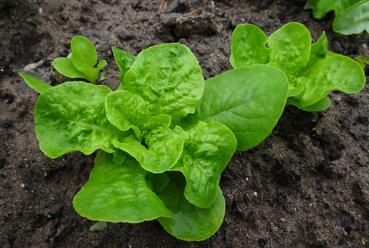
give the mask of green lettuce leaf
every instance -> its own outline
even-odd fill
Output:
[[[301,107],[306,107],[319,101],[326,97],[328,93],[335,90],[346,93],[355,93],[359,92],[364,88],[366,80],[364,72],[359,63],[348,57],[338,54],[330,53],[327,57],[319,61],[311,67],[309,71],[303,76],[299,78],[305,86],[304,91],[299,95],[295,97]]]
[[[310,67],[320,60],[325,58],[328,53],[328,40],[326,35],[325,32],[323,32],[320,38],[313,44],[312,43],[311,50],[310,59],[308,65],[308,67]]]
[[[39,93],[42,94],[48,89],[53,87],[44,81],[30,75],[26,73],[19,73],[19,74],[23,80],[24,80],[27,85]]]
[[[158,194],[168,209],[173,213],[171,218],[162,217],[158,219],[159,222],[166,231],[178,239],[188,241],[200,241],[205,240],[212,236],[219,229],[222,224],[225,212],[225,201],[221,190],[218,186],[215,202],[208,208],[199,208],[189,203],[184,196],[183,193],[185,183],[183,179],[180,175],[170,175],[170,181],[166,189]]]
[[[133,137],[129,137],[113,141],[113,146],[126,152],[136,159],[144,169],[153,173],[162,173],[168,170],[176,164],[182,153],[185,140],[187,136],[186,132],[181,127],[177,126],[173,129],[167,128],[159,128],[152,131],[147,135],[145,137],[144,144],[142,144]]]
[[[309,30],[302,24],[294,22],[290,22],[279,29],[269,36],[268,40],[268,44],[270,49],[270,58],[269,63],[283,70],[291,81],[294,79],[305,69],[309,62],[311,49],[311,38]]]
[[[178,118],[183,117],[190,113],[194,112],[198,101],[203,93],[204,81],[201,68],[198,61],[189,48],[180,44],[174,43],[172,44],[164,44],[156,45],[144,50],[139,54],[129,70],[125,73],[124,84],[126,89],[140,96],[146,101],[154,105],[157,110],[161,113],[167,114],[174,118]]]
[[[359,2],[363,0],[308,0],[305,6],[305,9],[312,9],[314,18],[319,19],[323,18],[327,13],[331,11],[335,11],[337,13],[336,14]]]
[[[76,211],[82,216],[95,221],[121,222],[136,223],[157,219],[159,217],[170,217],[171,213],[165,206],[161,199],[152,190],[149,186],[146,180],[147,172],[140,167],[133,159],[127,158],[123,164],[118,164],[113,161],[112,155],[104,152],[99,152],[96,158],[94,167],[87,182],[75,196],[73,200],[73,205]]]
[[[142,131],[150,131],[158,127],[162,127],[166,128],[170,126],[171,120],[170,116],[163,114],[156,113],[153,105],[146,101],[141,97],[128,91],[120,90],[121,91],[112,92],[107,96],[105,102],[107,118],[112,124],[121,130],[124,131],[131,129],[135,132],[136,136],[140,137]]]
[[[115,47],[112,48],[114,58],[117,65],[120,71],[119,79],[122,83],[123,82],[125,74],[130,68],[132,65],[135,59],[135,56],[128,52]]]
[[[85,154],[88,155],[99,149],[113,153],[114,149],[111,143],[112,139],[121,137],[127,135],[121,132],[108,122],[105,113],[105,98],[111,91],[107,86],[99,86],[82,82],[67,82],[51,88],[43,92],[36,102],[35,111],[35,121],[36,135],[41,149],[48,157],[55,158],[73,151],[80,151]]]
[[[87,38],[83,36],[77,35],[79,36],[74,36],[71,41],[72,58],[71,59],[74,66],[75,67],[79,70],[81,69],[79,68],[90,68],[94,67],[97,63],[97,53],[95,48],[92,42]]]
[[[298,101],[293,98],[289,98],[287,104],[293,105],[294,106],[304,111],[311,112],[318,112],[323,111],[325,110],[331,106],[331,100],[328,95],[327,97],[325,97],[319,101],[311,105],[304,107],[300,105]]]
[[[198,207],[203,208],[207,208],[211,206],[217,198],[220,178],[223,171],[232,157],[237,147],[237,141],[234,135],[227,127],[216,121],[209,121],[208,123],[200,122],[188,131],[189,138],[186,142],[181,158],[175,166],[170,170],[175,171],[179,171],[185,176],[187,184],[184,193],[187,200]]]
[[[75,79],[76,78],[85,78],[86,76],[76,68],[74,66],[72,62],[69,58],[64,57],[60,57],[53,60],[52,65],[56,71],[65,76],[69,78]]]
[[[230,128],[237,138],[238,150],[245,151],[255,146],[261,142],[269,135],[279,119],[284,109],[287,97],[288,87],[287,79],[284,73],[275,67],[268,65],[252,65],[244,68],[232,70],[207,80],[205,90],[202,99],[200,100],[197,112],[193,118],[204,121],[215,120],[225,125]]]
[[[231,59],[231,63],[234,68],[239,68],[254,64],[264,64],[268,63],[269,59],[269,55],[270,51],[266,47],[267,37],[263,31],[257,26],[252,24],[241,24],[236,27],[232,35],[231,51],[232,51]]]
[[[341,12],[337,13],[333,23],[333,30],[338,33],[346,35],[359,34],[365,31],[369,33],[369,1],[361,1],[361,2],[350,7]]]

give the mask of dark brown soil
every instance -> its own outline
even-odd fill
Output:
[[[269,34],[288,21],[300,21],[309,27],[315,40],[324,29],[328,34],[332,50],[354,57],[359,54],[368,54],[369,36],[345,37],[333,34],[329,17],[320,22],[312,19],[311,14],[303,10],[304,0],[243,0],[208,1],[204,0],[170,0],[166,12],[163,4],[160,11],[160,0],[71,0],[67,1],[51,0],[0,0],[0,247],[185,247],[369,247],[369,85],[362,93],[354,95],[332,94],[334,106],[320,114],[305,113],[289,106],[270,138],[251,151],[236,154],[223,176],[221,184],[225,194],[227,205],[225,221],[218,233],[205,242],[189,243],[179,241],[170,236],[155,222],[134,225],[126,224],[114,224],[100,232],[90,232],[89,227],[94,223],[77,216],[71,205],[71,199],[88,177],[93,158],[74,153],[55,160],[48,159],[39,150],[33,127],[33,109],[37,94],[25,85],[15,73],[29,64],[38,62],[30,72],[56,84],[57,79],[50,66],[52,58],[61,55],[66,55],[69,41],[73,35],[81,33],[92,39],[97,45],[100,56],[108,59],[110,76],[107,81],[110,86],[116,86],[115,71],[110,48],[114,45],[135,53],[152,44],[177,41],[187,44],[200,59],[206,78],[229,69],[230,40],[232,29],[239,23],[250,22],[262,26]]]

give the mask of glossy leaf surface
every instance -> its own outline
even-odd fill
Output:
[[[44,81],[30,75],[26,73],[19,73],[19,74],[23,80],[24,80],[27,85],[39,93],[42,94],[48,89],[53,87]]]
[[[145,145],[142,144],[133,137],[128,137],[118,141],[112,141],[115,147],[126,152],[136,159],[144,169],[153,173],[161,173],[167,171],[176,164],[182,153],[185,140],[187,136],[183,129],[178,126],[173,129],[167,128],[163,128],[155,129],[145,136]]]
[[[170,217],[171,214],[159,197],[152,190],[149,186],[146,180],[147,172],[142,169],[133,159],[127,158],[123,164],[118,164],[114,162],[111,155],[104,152],[99,152],[95,160],[95,165],[91,172],[89,179],[87,182],[76,195],[73,200],[73,205],[76,211],[82,216],[95,221],[121,222],[136,223],[155,219],[159,217]]]
[[[288,89],[287,79],[284,73],[272,66],[266,65],[254,65],[243,68],[229,71],[207,80],[204,94],[199,104],[198,110],[194,118],[202,121],[215,120],[225,125],[230,128],[237,138],[238,150],[245,151],[257,145],[269,135],[279,119],[284,109],[287,97]]]
[[[221,174],[234,154],[237,146],[237,141],[234,135],[227,127],[216,121],[209,121],[208,123],[200,122],[188,131],[189,138],[186,142],[180,161],[170,170],[180,171],[186,178],[186,185],[184,193],[187,200],[198,207],[207,208],[213,204],[217,197],[220,178]]]
[[[183,195],[184,186],[184,182],[183,178],[176,175],[171,175],[169,184],[163,192],[159,193],[160,198],[162,199],[168,209],[173,213],[171,218],[159,218],[159,222],[168,233],[179,239],[187,241],[202,241],[212,236],[220,227],[223,221],[225,210],[225,201],[220,188],[218,188],[215,202],[208,208],[199,208],[189,203]]]
[[[152,104],[162,113],[170,115],[172,118],[183,117],[195,111],[195,107],[203,92],[204,85],[204,81],[201,68],[198,61],[187,46],[175,43],[171,44],[164,44],[156,45],[144,50],[139,54],[129,70],[127,72],[124,79],[124,86],[130,91],[140,96],[146,101]]]
[[[113,147],[111,144],[111,140],[125,135],[109,123],[106,117],[104,104],[106,95],[112,90],[105,86],[99,86],[82,82],[67,82],[51,88],[45,91],[37,100],[35,110],[35,119],[36,135],[38,139],[41,150],[49,157],[54,158],[73,151],[80,151],[85,154],[89,155],[99,148],[108,152],[113,152]]]

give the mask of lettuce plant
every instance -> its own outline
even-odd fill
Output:
[[[107,64],[107,60],[102,60],[98,62],[96,49],[92,43],[88,38],[78,35],[80,36],[74,36],[71,41],[71,53],[66,57],[59,57],[53,60],[52,65],[56,71],[68,78],[75,79],[85,79],[92,83],[96,83],[99,78],[100,72]]]
[[[258,64],[268,64],[280,69],[286,74],[289,84],[288,97],[288,103],[306,111],[320,111],[324,110],[330,106],[331,102],[328,94],[332,91],[336,90],[346,93],[356,93],[362,90],[365,85],[365,76],[363,68],[359,63],[348,57],[328,51],[328,41],[324,32],[319,40],[312,44],[310,33],[306,27],[299,23],[292,22],[285,25],[273,33],[268,37],[258,26],[251,24],[242,24],[237,26],[232,35],[231,54],[232,52],[230,61],[233,68],[247,68],[251,65]]]
[[[151,46],[135,56],[113,47],[113,53],[120,72],[120,85],[115,91],[104,85],[97,85],[82,81],[65,82],[53,87],[45,82],[27,74],[20,74],[26,83],[40,94],[36,102],[34,115],[36,135],[41,150],[51,159],[77,150],[88,156],[97,151],[94,167],[87,182],[73,199],[73,206],[80,215],[93,221],[137,223],[156,219],[168,233],[181,240],[196,241],[207,239],[217,231],[223,222],[225,210],[225,201],[219,183],[223,171],[236,150],[245,151],[257,145],[269,135],[283,112],[288,93],[288,79],[283,71],[271,65],[253,65],[228,71],[205,81],[198,61],[187,46],[176,43]],[[72,38],[72,57],[62,59],[82,74],[81,68],[97,69],[95,51],[85,37]],[[83,42],[77,46],[73,45],[76,40]],[[76,77],[92,81],[90,77]]]
[[[333,11],[335,12],[335,18],[333,24],[333,30],[338,33],[346,35],[357,34],[364,32],[369,32],[369,0],[308,0],[305,6],[305,9],[312,9],[313,15],[316,19],[320,19],[324,17],[328,12]]]

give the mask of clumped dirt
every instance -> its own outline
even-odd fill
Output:
[[[126,224],[114,224],[99,232],[92,232],[88,229],[93,223],[78,216],[73,210],[71,202],[73,196],[87,179],[94,156],[86,157],[76,152],[55,160],[48,159],[39,150],[33,127],[33,108],[38,95],[22,83],[16,73],[27,65],[31,73],[55,84],[59,78],[52,72],[50,64],[54,57],[68,54],[69,39],[74,35],[82,33],[92,39],[97,46],[100,57],[107,58],[110,63],[107,84],[113,87],[117,84],[115,69],[110,48],[114,46],[136,53],[148,46],[163,42],[180,42],[189,46],[201,62],[206,78],[229,69],[230,39],[233,28],[239,23],[250,22],[262,26],[269,34],[288,21],[299,21],[308,26],[316,40],[324,29],[329,37],[331,50],[354,57],[359,54],[369,55],[369,36],[345,37],[332,33],[330,17],[320,21],[312,19],[311,14],[303,10],[304,0],[251,0],[247,1],[235,0],[214,1],[196,0],[171,0],[167,5],[158,0],[72,0],[68,1],[48,0],[0,0],[0,221],[0,248],[15,247],[369,247],[369,85],[362,93],[354,95],[332,94],[334,105],[323,113],[306,113],[288,106],[279,123],[269,138],[259,146],[247,152],[236,154],[223,175],[221,183],[226,199],[227,209],[224,223],[219,231],[209,240],[198,243],[188,243],[177,240],[165,233],[158,223],[152,222],[134,225]]]

